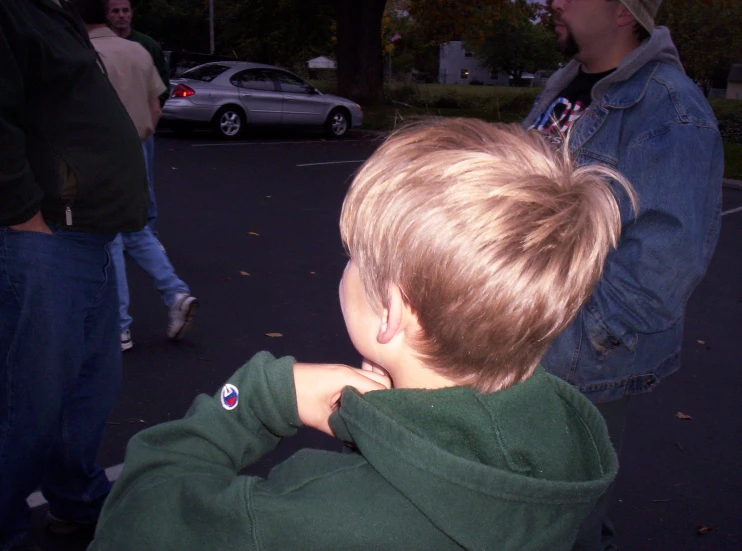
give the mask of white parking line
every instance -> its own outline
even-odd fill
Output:
[[[46,502],[41,492],[35,492],[27,498],[27,502],[30,508],[35,508],[45,504]],[[113,482],[118,478],[123,468],[123,464],[119,464],[106,469],[105,472],[109,480]]]
[[[732,209],[721,213],[722,216],[735,213],[740,212],[742,211],[742,207],[737,207],[739,208]]]
[[[372,140],[360,139],[344,139],[342,140],[310,140],[302,141],[280,142],[236,142],[214,143],[203,143],[191,144],[191,147],[206,147],[229,146],[263,145],[275,145],[321,143],[337,143],[364,142]]]
[[[309,167],[313,166],[332,165],[340,164],[357,163],[362,163],[366,160],[349,160],[347,161],[324,162],[318,163],[298,164],[297,167]]]

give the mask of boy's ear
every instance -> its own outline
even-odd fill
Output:
[[[389,290],[389,306],[383,310],[381,320],[377,337],[377,341],[381,344],[387,344],[399,333],[402,328],[406,308],[408,308],[403,299],[401,291],[397,285],[391,284]]]

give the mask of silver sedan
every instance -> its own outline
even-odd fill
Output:
[[[254,63],[233,61],[207,63],[194,68],[171,80],[170,95],[163,108],[162,118],[174,131],[184,131],[196,124],[210,124],[215,132],[225,138],[232,139],[240,136],[247,125],[314,126],[324,128],[329,137],[343,137],[351,127],[360,127],[364,118],[359,105],[349,100],[329,94],[324,94],[292,73],[276,67]]]

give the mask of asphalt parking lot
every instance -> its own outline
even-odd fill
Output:
[[[177,272],[202,302],[195,328],[185,343],[173,344],[164,336],[168,314],[147,276],[130,264],[134,348],[124,356],[124,385],[100,453],[101,465],[114,468],[123,461],[126,441],[142,428],[182,416],[197,393],[216,391],[225,379],[257,351],[267,349],[277,355],[290,354],[304,361],[359,363],[345,330],[337,299],[337,285],[346,260],[337,228],[340,206],[351,175],[380,143],[376,137],[358,133],[345,140],[327,141],[316,135],[259,135],[240,142],[221,142],[201,133],[183,141],[162,133],[156,141],[156,173],[160,237]],[[742,418],[739,405],[742,369],[742,190],[725,189],[722,234],[710,271],[689,302],[681,371],[665,380],[652,394],[633,399],[615,495],[615,519],[622,549],[637,551],[739,551],[742,547]],[[249,472],[263,476],[278,462],[302,446],[337,448],[333,440],[308,429],[283,443]],[[47,549],[83,549],[84,545],[63,545],[38,534]],[[693,418],[678,419],[677,411]]]

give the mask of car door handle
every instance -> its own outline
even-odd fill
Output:
[[[287,96],[284,96],[285,100],[290,102],[295,101],[295,98]]]
[[[252,97],[252,94],[250,93],[242,93],[241,96],[244,97]]]

